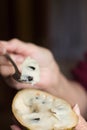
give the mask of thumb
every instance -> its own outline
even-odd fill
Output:
[[[0,44],[0,55],[4,55],[6,52],[6,51],[5,47]]]
[[[80,110],[78,105],[76,104],[74,108],[74,110],[78,116],[79,120],[77,125],[74,130],[87,130],[87,123],[84,118],[80,115]]]
[[[14,125],[12,125],[9,127],[13,130],[21,130],[18,126]]]

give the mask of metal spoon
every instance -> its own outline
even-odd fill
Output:
[[[20,78],[21,74],[20,71],[19,71],[17,66],[8,53],[7,52],[4,56],[11,62],[14,67],[15,71],[15,72],[12,76],[16,81],[21,82]]]
[[[12,76],[16,81],[24,83],[31,83],[29,82],[33,80],[33,77],[31,76],[27,76],[25,80],[25,78],[21,80],[20,76],[21,78],[21,73],[18,68],[17,66],[8,53],[7,52],[4,56],[11,62],[14,67],[15,71],[15,72]]]

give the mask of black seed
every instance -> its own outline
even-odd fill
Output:
[[[35,70],[35,67],[31,66],[27,66],[33,70]]]
[[[32,81],[33,79],[34,78],[30,76],[26,77],[28,78],[28,81]]]
[[[39,97],[36,97],[36,99],[39,99]]]
[[[39,118],[35,118],[32,120],[36,120],[39,121],[41,119]]]
[[[45,104],[47,102],[43,101],[42,104]]]

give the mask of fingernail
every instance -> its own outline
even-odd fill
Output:
[[[80,110],[78,105],[77,103],[74,107],[74,109],[77,115],[80,115]]]

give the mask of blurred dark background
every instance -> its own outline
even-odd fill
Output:
[[[48,25],[48,13],[50,5],[49,4],[48,0],[41,0],[43,1],[37,0],[38,1],[32,0],[14,0],[16,1],[8,0],[2,0],[4,1],[0,2],[0,29],[1,27],[0,35],[0,39],[4,40],[8,40],[12,38],[18,38],[25,41],[31,41],[40,44],[40,42],[45,40],[48,34],[47,35]]]
[[[4,0],[0,2],[0,39],[3,40],[8,40],[12,38],[18,38],[25,41],[30,42],[28,41],[34,42],[37,44],[50,48],[53,52],[54,54],[57,59],[62,58],[68,58],[70,59],[82,57],[83,53],[86,49],[87,35],[86,37],[87,31],[87,1],[85,0],[37,0],[14,0],[16,1],[10,0]]]
[[[50,49],[53,53],[56,59],[60,65],[61,69],[64,73],[65,74],[70,76],[68,72],[74,65],[78,60],[83,58],[83,56],[87,49],[87,1],[85,0],[2,0],[4,1],[0,1],[0,40],[9,40],[13,38],[18,38],[21,40],[28,42],[33,42],[44,47],[46,47]],[[2,130],[10,130],[9,126],[12,122],[11,121],[11,101],[15,93],[14,90],[8,87],[7,86],[1,78],[0,83],[0,113],[0,121],[1,125],[0,126]]]

